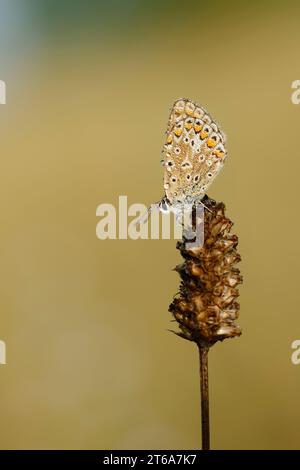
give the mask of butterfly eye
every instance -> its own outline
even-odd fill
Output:
[[[199,181],[199,175],[195,175],[194,180],[195,183]]]
[[[169,160],[167,163],[167,166],[172,167],[174,165],[173,161]]]
[[[172,177],[171,180],[174,184],[177,180],[177,178],[176,177]]]
[[[187,137],[185,137],[184,140],[185,143],[189,143],[189,138]]]
[[[199,161],[202,162],[206,161],[205,160],[205,156],[204,155],[200,155],[199,157]]]
[[[175,150],[174,150],[177,155],[179,155],[181,151],[180,147],[176,147]]]
[[[187,180],[190,180],[191,176],[190,174],[187,174],[186,177]]]
[[[208,174],[207,172],[207,177],[210,178],[212,178],[213,175],[210,171]]]

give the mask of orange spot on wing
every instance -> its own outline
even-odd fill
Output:
[[[207,142],[207,146],[211,148],[216,146],[217,144],[217,142],[213,139],[208,139]]]
[[[196,133],[200,132],[203,126],[204,125],[196,125],[195,123],[194,128]]]
[[[194,111],[188,108],[187,107],[185,111],[187,115],[192,116],[193,116],[194,113],[192,112]]]
[[[213,153],[213,155],[215,155],[219,158],[224,158],[225,154],[226,153],[220,150],[215,150]]]
[[[185,111],[187,115],[192,116],[194,115],[195,106],[191,103],[187,103],[185,107]]]
[[[201,139],[205,139],[208,135],[209,133],[206,131],[202,131],[200,134]]]

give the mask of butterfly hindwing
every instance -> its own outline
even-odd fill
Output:
[[[171,203],[178,202],[184,202],[188,197],[199,200],[204,196],[209,186],[223,166],[226,158],[225,139],[224,135],[216,123],[204,109],[196,103],[187,99],[179,99],[174,104],[170,116],[167,129],[167,136],[164,148],[164,187],[166,196]]]

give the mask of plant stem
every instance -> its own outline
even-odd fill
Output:
[[[200,369],[200,379],[201,401],[201,416],[202,438],[202,450],[210,450],[210,436],[209,413],[209,398],[208,375],[208,357],[209,347],[198,344],[199,351]]]

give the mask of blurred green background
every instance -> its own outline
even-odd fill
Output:
[[[245,279],[240,296],[242,337],[216,345],[210,352],[210,382],[212,447],[216,449],[300,449],[300,366],[291,365],[292,341],[300,338],[300,321],[298,301],[299,267],[299,151],[297,144],[300,120],[300,107],[291,103],[291,82],[299,78],[300,8],[296,2],[146,1],[34,1],[0,0],[0,78],[7,83],[7,104],[0,107],[1,139],[0,338],[7,344],[7,365],[0,366],[0,449],[131,449],[190,449],[200,447],[200,415],[197,349],[166,331],[171,326],[168,306],[180,283],[172,268],[181,261],[173,240],[98,240],[95,235],[97,205],[103,202],[117,204],[119,195],[128,195],[128,201],[149,204],[162,196],[162,169],[159,163],[169,109],[176,97],[189,97],[206,106],[228,135],[229,158],[224,169],[210,189],[208,195],[226,203],[228,215],[235,221],[234,232],[240,236],[241,269]]]

